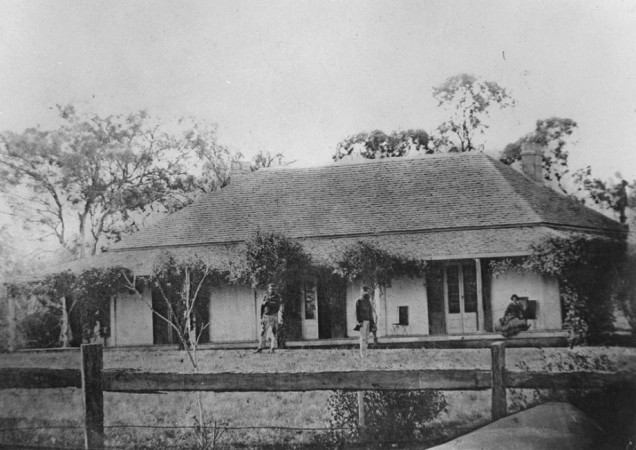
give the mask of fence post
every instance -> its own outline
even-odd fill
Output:
[[[7,285],[3,283],[2,287],[3,293],[7,301],[8,305],[7,317],[8,323],[8,330],[9,334],[8,339],[8,348],[9,352],[15,351],[16,347],[16,321],[17,321],[15,309],[15,299],[11,294]]]
[[[507,414],[507,404],[505,378],[505,342],[497,342],[491,345],[492,365],[492,410],[491,412],[493,421],[497,420],[506,416]]]
[[[81,347],[81,361],[82,387],[84,400],[85,416],[85,449],[96,449],[100,450],[104,448],[104,421],[103,398],[103,380],[102,376],[103,360],[103,346],[100,344],[83,344]]]
[[[366,442],[366,416],[364,400],[364,391],[357,391],[358,409],[358,423],[361,435],[361,440]]]

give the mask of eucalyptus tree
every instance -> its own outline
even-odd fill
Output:
[[[449,113],[448,118],[438,126],[434,134],[433,143],[436,152],[465,152],[479,150],[483,150],[483,143],[479,142],[478,136],[484,136],[489,126],[490,114],[493,109],[504,109],[514,106],[515,102],[508,90],[493,81],[484,80],[470,74],[463,73],[449,77],[441,84],[433,88],[433,96],[439,106]]]
[[[520,160],[522,147],[525,142],[533,142],[543,145],[543,171],[546,184],[561,193],[570,194],[574,192],[571,184],[572,178],[570,176],[568,144],[572,144],[572,135],[578,126],[574,120],[567,118],[552,117],[545,119],[537,120],[535,130],[531,133],[506,146],[499,159],[505,163],[511,165]]]
[[[430,153],[433,151],[429,148],[429,135],[423,129],[410,129],[406,130],[394,131],[388,134],[380,130],[376,130],[369,132],[361,132],[348,137],[341,141],[337,146],[335,154],[331,157],[336,161],[346,158],[359,157],[370,159],[376,159],[392,157],[401,157],[415,152]]]
[[[379,130],[354,134],[340,141],[332,158],[336,160],[359,157],[373,159],[411,155],[417,152],[422,154],[477,151],[483,149],[483,142],[479,142],[479,136],[483,137],[490,126],[490,114],[495,109],[504,109],[514,106],[515,102],[508,90],[493,81],[483,80],[473,75],[462,73],[448,78],[441,84],[433,88],[433,96],[438,106],[448,113],[448,118],[439,125],[433,132],[429,133],[423,129],[411,129],[395,131],[389,133]]]
[[[230,159],[240,156],[217,144],[215,127],[191,121],[183,121],[173,130],[143,112],[103,117],[96,115],[81,115],[70,105],[58,108],[62,125],[52,130],[30,128],[21,133],[7,131],[0,135],[0,188],[11,208],[11,214],[41,237],[52,236],[67,250],[79,257],[97,253],[100,245],[119,239],[122,233],[134,231],[155,211],[175,211],[191,202],[197,193],[214,190],[225,185]]]

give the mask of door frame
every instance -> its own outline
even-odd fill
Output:
[[[483,294],[481,264],[481,260],[477,258],[470,260],[459,260],[445,261],[443,267],[444,314],[447,334],[453,334],[449,332],[449,317],[450,313],[449,308],[448,275],[448,267],[453,266],[458,267],[458,275],[459,299],[461,326],[460,334],[465,334],[465,330],[464,326],[465,322],[465,303],[463,266],[469,264],[474,268],[475,272],[477,302],[475,316],[476,314],[476,328],[475,332],[480,333],[484,332],[484,319]]]
[[[300,300],[301,304],[301,327],[302,339],[319,339],[319,325],[318,316],[319,312],[318,305],[318,297],[317,280],[308,280],[303,283],[301,290],[301,296]],[[314,315],[314,319],[306,319],[306,300],[309,293],[313,296]],[[311,286],[311,290],[308,293],[308,287]]]

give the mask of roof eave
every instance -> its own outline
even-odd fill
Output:
[[[621,229],[613,229],[601,228],[587,227],[572,225],[553,223],[547,222],[543,222],[539,225],[554,229],[566,231],[601,235],[615,237],[626,238],[629,233],[629,227],[626,225],[621,225],[625,228]]]

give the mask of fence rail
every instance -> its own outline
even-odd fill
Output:
[[[71,387],[82,388],[85,408],[85,449],[102,449],[104,445],[104,423],[103,392],[151,393],[173,391],[254,392],[332,390],[362,391],[367,390],[478,390],[492,389],[492,419],[496,420],[507,415],[506,388],[597,388],[618,383],[636,385],[636,378],[632,372],[614,372],[592,371],[561,372],[533,371],[522,372],[505,370],[505,343],[497,342],[491,346],[492,365],[490,370],[395,370],[267,373],[168,373],[115,369],[103,369],[103,349],[101,344],[88,344],[81,347],[82,356],[81,369],[19,368],[0,368],[0,389],[38,389]],[[364,428],[365,419],[364,404],[359,394],[359,425]]]

